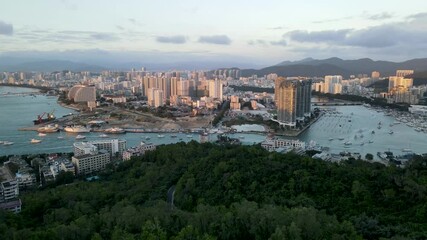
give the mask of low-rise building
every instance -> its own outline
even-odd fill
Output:
[[[105,169],[106,165],[110,163],[111,162],[110,153],[104,150],[102,150],[97,153],[75,156],[72,157],[72,161],[75,166],[76,170],[76,173],[79,175],[83,174],[87,174]]]
[[[145,154],[146,151],[153,151],[156,149],[156,145],[155,145],[151,143],[146,144],[148,143],[141,142],[139,146],[128,149],[127,150],[123,152],[122,157],[123,155],[123,161],[125,161],[129,160],[133,157],[141,156]]]

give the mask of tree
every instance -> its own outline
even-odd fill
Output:
[[[373,160],[373,155],[371,153],[367,153],[365,156],[365,159],[368,160]]]

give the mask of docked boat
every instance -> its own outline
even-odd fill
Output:
[[[15,144],[13,143],[15,142],[5,141],[4,140],[3,145],[8,146]]]
[[[79,125],[74,125],[76,126],[68,126],[64,128],[65,133],[66,132],[73,133],[84,133],[89,132],[92,130],[89,128],[87,128],[83,126]]]
[[[45,112],[40,115],[38,115],[36,120],[33,120],[34,125],[36,125],[49,122],[55,120],[56,118],[53,113],[55,111],[51,111],[53,112],[47,113]],[[45,116],[47,117],[44,117]]]
[[[104,133],[111,134],[121,134],[125,133],[125,130],[121,128],[115,127],[111,127],[113,128],[109,128],[105,130],[104,129]]]
[[[58,136],[57,139],[64,139],[64,137],[62,136]]]
[[[52,125],[46,125],[46,126],[38,128],[37,131],[40,133],[52,133],[60,131],[58,130],[60,129],[56,126]]]
[[[165,136],[161,134],[158,134],[157,137],[159,138],[163,138]]]
[[[189,138],[192,138],[194,136],[190,135],[186,135],[188,139]]]
[[[403,147],[402,152],[412,152],[412,150],[408,148],[404,148]]]
[[[347,145],[351,145],[353,144],[349,141],[347,141],[343,144],[345,145],[349,146]]]
[[[74,138],[77,139],[85,139],[86,137],[82,135],[78,135]]]
[[[46,136],[46,134],[41,132],[37,135],[40,137],[42,137]]]
[[[170,137],[172,138],[176,138],[178,136],[174,134],[173,133]]]
[[[31,142],[33,144],[41,143],[42,141],[43,140],[35,139],[31,139],[30,143]]]
[[[345,139],[343,138],[337,138],[341,141]]]
[[[104,134],[99,135],[100,138],[108,138],[108,135]]]

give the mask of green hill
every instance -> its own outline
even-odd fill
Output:
[[[77,181],[70,184],[22,194],[23,210],[18,216],[0,211],[0,239],[243,239],[372,239],[425,239],[427,235],[427,174],[426,159],[419,158],[412,161],[408,167],[402,168],[357,160],[346,161],[339,164],[317,160],[292,154],[270,153],[258,146],[222,146],[211,144],[201,144],[194,142],[162,146],[140,158],[123,163],[102,173],[98,182],[87,182]],[[169,202],[174,195],[173,207]]]

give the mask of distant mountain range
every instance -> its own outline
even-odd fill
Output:
[[[374,71],[379,71],[381,75],[385,77],[395,75],[396,70],[401,69],[410,69],[415,70],[415,75],[422,72],[426,72],[421,76],[427,76],[427,58],[418,59],[414,59],[402,62],[376,61],[366,58],[355,60],[344,60],[336,57],[320,60],[308,58],[298,61],[285,61],[273,66],[257,70],[253,69],[246,69],[242,70],[242,76],[247,77],[256,74],[260,76],[272,73],[276,73],[280,76],[305,76],[316,77],[314,76],[322,77],[326,75],[342,75],[348,78],[350,75],[365,74],[369,75]]]
[[[52,72],[57,71],[68,70],[76,72],[84,71],[99,72],[107,69],[107,68],[95,65],[88,64],[63,60],[38,60],[36,59],[28,61],[23,61],[19,59],[12,59],[9,58],[5,59],[0,59],[0,71],[7,71],[11,72],[20,71],[24,71],[28,72],[35,71]]]

